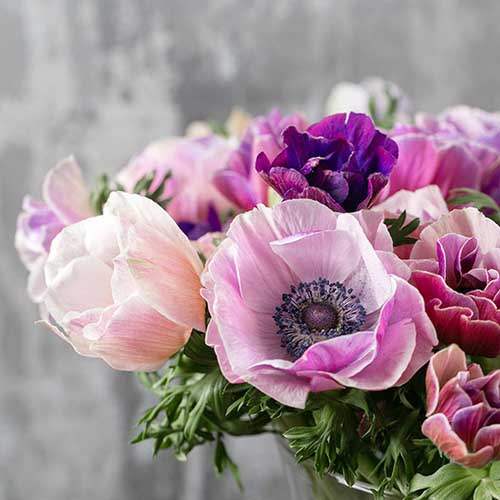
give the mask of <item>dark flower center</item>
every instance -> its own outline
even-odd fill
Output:
[[[305,307],[302,317],[305,324],[312,330],[318,330],[334,328],[336,325],[338,316],[336,310],[330,304],[320,303],[313,303]]]
[[[305,351],[313,344],[336,337],[353,333],[359,330],[366,320],[366,311],[352,290],[347,288],[340,282],[331,282],[323,278],[309,282],[301,282],[297,287],[291,286],[290,293],[282,296],[283,303],[277,307],[273,318],[278,328],[277,332],[281,337],[281,346],[287,350],[293,360],[300,358]]]

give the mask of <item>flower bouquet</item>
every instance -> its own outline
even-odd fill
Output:
[[[337,481],[378,498],[477,500],[500,499],[500,346],[500,128],[500,116],[467,107],[454,107],[437,116],[410,112],[407,99],[395,85],[372,79],[360,85],[343,84],[330,95],[326,118],[309,124],[301,114],[282,115],[276,110],[255,119],[237,110],[224,125],[201,122],[191,125],[184,137],[171,137],[151,144],[112,179],[102,175],[93,191],[87,188],[75,159],[64,159],[45,176],[42,202],[26,196],[18,224],[16,247],[29,272],[28,293],[40,309],[40,326],[58,335],[81,355],[101,358],[114,369],[136,371],[143,386],[157,397],[157,403],[143,414],[135,441],[153,440],[155,453],[168,448],[181,461],[198,445],[213,443],[215,471],[230,470],[239,483],[238,469],[225,449],[225,437],[275,433],[286,455],[309,476],[312,499],[339,498]]]

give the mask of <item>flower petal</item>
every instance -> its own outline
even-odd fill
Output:
[[[90,193],[86,187],[82,177],[81,171],[73,157],[68,157],[60,162],[48,172],[45,178],[43,186],[43,196],[47,204],[50,208],[59,218],[65,224],[70,224],[95,215],[92,210],[90,204]]]

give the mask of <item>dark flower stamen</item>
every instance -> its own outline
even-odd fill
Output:
[[[366,319],[366,311],[352,290],[347,288],[340,282],[331,282],[326,279],[320,278],[310,282],[301,282],[297,287],[291,286],[290,293],[282,296],[283,303],[277,307],[273,318],[278,328],[278,333],[281,337],[281,346],[287,350],[293,360],[297,360],[310,346],[318,342],[359,331]]]

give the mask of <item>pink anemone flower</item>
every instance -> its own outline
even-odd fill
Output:
[[[350,387],[366,390],[381,390],[405,383],[429,360],[433,346],[437,343],[435,331],[424,309],[422,298],[416,289],[395,273],[405,275],[405,266],[391,253],[392,243],[381,215],[370,212],[339,214],[313,200],[290,200],[271,208],[262,206],[239,216],[233,221],[226,238],[209,261],[202,277],[203,293],[208,302],[211,318],[207,332],[207,344],[214,347],[223,373],[231,383],[248,382],[280,402],[295,407],[304,407],[308,393]]]
[[[484,375],[479,365],[475,364],[467,366],[464,352],[455,344],[434,354],[430,361],[426,376],[427,398],[427,418],[423,423],[422,432],[446,455],[453,461],[467,467],[482,468],[491,461],[500,459],[500,369]]]
[[[440,340],[446,344],[457,343],[466,353],[494,357],[500,355],[500,227],[473,207],[451,211],[423,230],[411,253],[412,281],[423,296],[428,314],[435,326]]]

